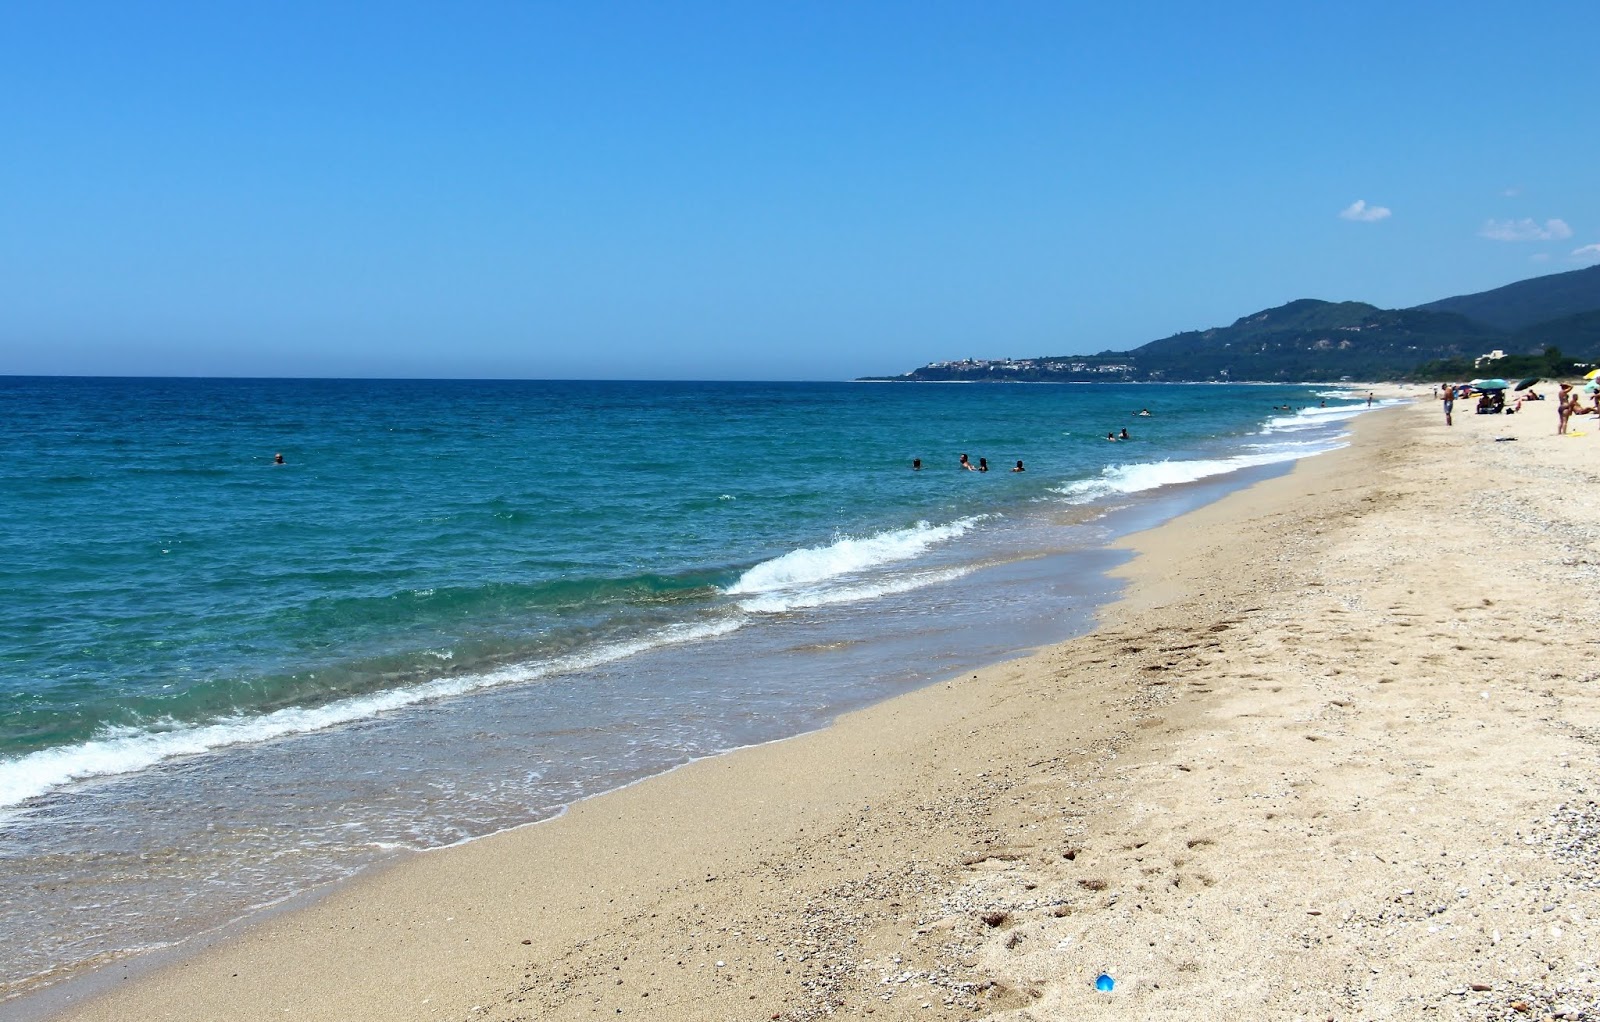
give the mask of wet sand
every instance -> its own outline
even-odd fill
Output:
[[[63,1011],[69,1019],[561,1019],[624,1015],[656,1019],[967,1018],[1584,1018],[1599,1012],[1600,704],[1594,635],[1600,531],[1590,510],[1599,435],[1556,438],[1553,409],[1504,418],[1458,414],[1452,430],[1427,400],[1360,419],[1354,443],[1132,539],[1127,592],[1093,634],[854,713],[821,732],[704,761],[575,806],[560,819],[414,857]]]

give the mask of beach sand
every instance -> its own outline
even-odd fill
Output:
[[[1427,398],[1361,418],[1352,444],[1132,539],[1126,594],[1093,634],[851,714],[823,732],[721,756],[574,806],[563,818],[406,860],[65,1010],[67,1019],[694,1019],[1213,1018],[1415,1019],[1595,1017],[1600,1014],[1600,809],[1600,664],[1596,660],[1595,435],[1556,438],[1553,409],[1504,418],[1458,414],[1452,430]]]

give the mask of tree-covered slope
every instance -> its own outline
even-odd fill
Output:
[[[1452,297],[1417,306],[1416,310],[1456,313],[1473,320],[1509,331],[1518,331],[1540,323],[1600,310],[1600,264],[1592,267],[1528,279],[1483,292]]]
[[[1345,376],[1372,378],[1398,375],[1429,359],[1477,355],[1500,339],[1499,333],[1454,314],[1413,310],[1383,310],[1361,302],[1331,302],[1303,299],[1241,318],[1228,327],[1186,332],[1148,343],[1127,353],[1145,372],[1166,378],[1299,379],[1329,379]]]
[[[1302,299],[1242,317],[1229,326],[1182,332],[1127,351],[1024,359],[975,359],[932,363],[893,379],[982,381],[1171,380],[1306,380],[1405,378],[1424,369],[1472,371],[1475,360],[1498,349],[1513,357],[1540,356],[1549,348],[1554,359],[1600,361],[1600,265],[1588,269],[1536,278],[1478,294],[1460,296],[1408,309],[1386,310],[1364,303]]]
[[[1515,332],[1504,347],[1508,350],[1529,351],[1547,347],[1556,347],[1570,357],[1588,361],[1600,361],[1600,310],[1593,310],[1538,323]]]

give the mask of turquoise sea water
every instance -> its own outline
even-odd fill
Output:
[[[0,862],[0,939],[18,951],[0,975],[10,985],[122,951],[168,943],[407,847],[432,847],[543,817],[573,799],[718,751],[815,727],[836,713],[958,668],[1073,632],[1106,592],[1104,543],[1122,517],[1184,488],[1329,448],[1357,402],[1292,386],[1052,386],[386,381],[0,379]],[[43,889],[71,892],[70,927],[41,906]],[[991,471],[961,471],[962,452]],[[179,907],[151,921],[150,904]]]

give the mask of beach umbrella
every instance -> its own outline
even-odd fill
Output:
[[[1520,380],[1515,386],[1514,390],[1520,392],[1538,383],[1541,378],[1535,377]]]
[[[1600,367],[1591,371],[1585,375],[1584,379],[1591,380],[1595,379],[1596,376],[1600,376]]]
[[[1480,390],[1502,390],[1507,389],[1509,385],[1507,381],[1503,379],[1494,378],[1492,379],[1482,379],[1472,381],[1471,385]]]

